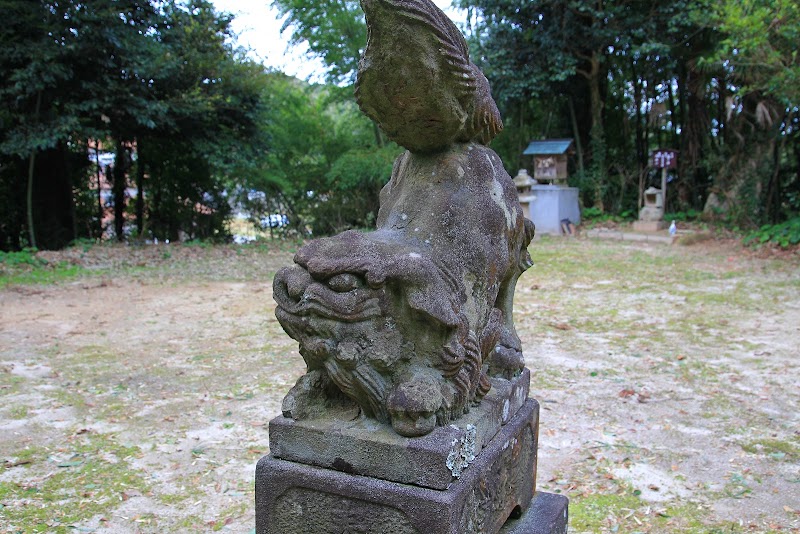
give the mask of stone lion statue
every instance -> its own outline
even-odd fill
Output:
[[[429,0],[362,0],[368,27],[368,44],[359,66],[356,94],[360,107],[394,141],[409,149],[396,160],[389,183],[382,189],[376,230],[368,233],[353,231],[309,242],[296,253],[294,265],[278,271],[273,284],[277,319],[289,335],[298,341],[308,369],[282,402],[284,415],[298,420],[318,416],[334,403],[356,403],[364,415],[388,424],[401,436],[421,436],[462,416],[491,389],[490,376],[510,379],[519,374],[524,365],[520,342],[513,326],[512,307],[516,280],[532,264],[527,249],[535,229],[523,216],[512,179],[504,169],[498,156],[486,145],[503,127],[486,78],[470,60],[465,40],[453,23]]]

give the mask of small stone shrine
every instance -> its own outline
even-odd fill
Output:
[[[641,209],[639,215],[639,220],[634,222],[633,226],[635,231],[652,232],[662,230],[668,226],[664,219],[664,214],[662,190],[653,187],[649,187],[644,191],[643,196],[644,205]]]
[[[664,219],[665,211],[667,184],[667,173],[669,169],[675,169],[677,165],[677,151],[672,149],[659,149],[654,151],[651,156],[651,167],[661,169],[661,188],[649,187],[642,194],[644,204],[639,213],[639,220],[633,222],[633,230],[644,232],[656,232],[666,229],[668,225]]]
[[[513,298],[517,279],[532,263],[527,251],[535,226],[524,217],[512,179],[487,144],[503,127],[486,78],[470,60],[465,39],[450,20],[430,0],[362,0],[368,27],[368,44],[360,63],[355,95],[360,107],[393,140],[408,149],[395,162],[390,181],[382,191],[376,231],[366,233],[351,231],[307,243],[295,254],[294,265],[277,272],[273,286],[279,323],[298,344],[308,370],[283,399],[282,413],[269,424],[270,453],[256,467],[256,533],[261,534],[373,533],[478,534],[550,534],[567,532],[567,498],[535,491],[540,404],[528,397],[530,377],[513,321]]]
[[[549,139],[532,141],[522,153],[533,157],[534,173],[532,183],[523,182],[525,176],[530,177],[526,171],[524,177],[515,177],[522,207],[526,217],[531,218],[538,233],[561,234],[563,228],[571,223],[574,227],[580,223],[579,188],[567,187],[568,171],[568,157],[572,152],[573,139]]]

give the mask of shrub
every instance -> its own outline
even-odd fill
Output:
[[[756,246],[769,243],[775,244],[783,248],[787,248],[800,244],[800,216],[779,224],[771,225],[765,225],[747,235],[744,240],[744,244],[754,245]]]

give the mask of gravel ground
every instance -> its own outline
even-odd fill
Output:
[[[253,532],[253,477],[256,460],[268,452],[267,422],[279,412],[282,397],[305,368],[294,343],[275,321],[270,280],[277,269],[291,262],[293,245],[204,246],[171,245],[143,246],[90,246],[39,255],[38,265],[0,266],[0,506],[0,532]],[[538,488],[570,496],[571,532],[800,532],[800,255],[752,253],[731,241],[704,240],[688,246],[594,240],[545,238],[535,240],[530,250],[536,264],[517,285],[516,320],[533,376],[531,392],[542,404]]]

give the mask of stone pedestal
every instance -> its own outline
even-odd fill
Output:
[[[539,404],[529,398],[469,462],[477,433],[473,429],[471,438],[456,427],[445,427],[437,430],[454,433],[446,439],[400,438],[387,449],[386,439],[378,439],[375,446],[385,453],[376,457],[356,459],[365,452],[365,436],[349,454],[343,447],[341,431],[334,440],[321,438],[323,449],[348,455],[348,460],[341,458],[330,460],[324,452],[317,463],[330,464],[324,467],[278,458],[282,447],[272,446],[273,452],[259,461],[256,471],[256,533],[261,534],[330,534],[346,532],[373,533],[478,534],[554,534],[566,531],[566,498],[549,494],[535,494]],[[424,477],[414,483],[395,468],[406,464],[408,473],[416,473],[431,468],[430,461],[454,465],[461,460],[461,470],[433,470],[440,475]],[[314,436],[311,429],[294,429],[294,435],[285,431],[290,424],[281,417],[271,423],[290,443],[300,436]],[[368,471],[368,464],[375,464],[375,470],[385,476],[407,479],[401,482],[353,473]],[[423,487],[419,482],[441,488]],[[413,443],[428,439],[425,445]]]
[[[645,220],[639,220],[633,222],[633,230],[640,232],[654,232],[661,231],[667,228],[668,224],[662,220],[649,221]]]
[[[276,458],[396,482],[440,490],[447,489],[523,406],[528,396],[530,372],[526,367],[521,375],[511,380],[492,378],[492,388],[479,405],[450,425],[435,428],[433,432],[421,437],[407,438],[399,435],[389,426],[359,415],[358,407],[350,411],[332,408],[322,417],[298,421],[278,416],[269,423],[270,447],[271,455]]]
[[[511,517],[501,529],[498,534],[566,534],[568,529],[568,498],[562,495],[549,493],[537,492],[525,513],[520,518]]]
[[[268,455],[259,462],[256,476],[257,530],[258,534],[300,534],[345,532],[466,534],[498,531],[513,512],[527,509],[534,493],[539,405],[531,399],[495,437],[460,477],[445,490],[437,490],[285,461]]]

